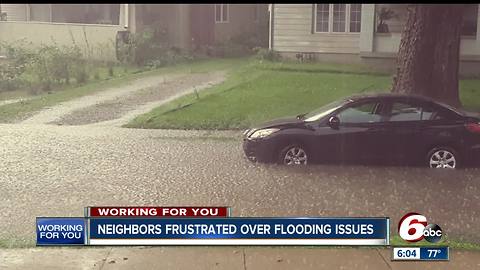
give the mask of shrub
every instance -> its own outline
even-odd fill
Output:
[[[277,61],[281,60],[281,57],[279,53],[273,50],[268,49],[264,48],[257,47],[252,50],[256,53],[256,58],[262,60],[273,61]]]
[[[226,41],[228,42],[217,43],[213,48],[213,55],[217,57],[238,57],[245,56],[251,53],[248,48],[241,44],[234,43],[230,41]]]
[[[4,64],[0,66],[0,90],[14,90],[22,87],[29,88],[31,93],[37,93],[50,90],[56,85],[69,84],[73,77],[77,83],[84,83],[88,81],[89,75],[87,67],[87,62],[83,57],[81,50],[77,45],[71,46],[58,46],[54,41],[53,45],[42,45],[32,50],[22,42],[15,42],[15,45],[5,43],[1,44],[1,48],[5,53],[9,60]]]
[[[70,82],[71,74],[75,78],[77,83],[84,83],[88,77],[85,65],[85,61],[83,58],[79,47],[75,46],[69,47],[67,46],[61,47],[54,45],[42,45],[35,56],[34,61],[30,69],[31,73],[35,75],[39,83],[42,90],[50,90],[54,84],[69,84]]]
[[[241,33],[229,39],[230,43],[236,44],[243,47],[248,51],[251,52],[252,49],[261,45],[261,41],[259,37],[256,33],[244,32]]]
[[[255,34],[248,32],[242,32],[242,33],[232,37],[225,41],[216,43],[211,49],[209,54],[218,57],[238,57],[250,55],[252,54],[254,48],[261,45],[261,41],[259,37]]]
[[[109,77],[113,77],[114,75],[114,64],[110,62],[108,64],[108,75]]]
[[[21,87],[26,84],[25,80],[22,76],[28,67],[32,62],[34,58],[34,52],[26,47],[25,41],[21,40],[16,42],[16,44],[4,42],[0,43],[0,48],[5,54],[7,60],[0,64],[0,91],[9,91],[17,89]]]
[[[124,64],[130,63],[134,63],[135,58],[134,60],[135,41],[134,36],[132,36],[129,32],[125,31],[125,40],[121,39],[117,39],[116,50],[116,54],[117,60]]]
[[[83,84],[87,82],[89,77],[87,69],[86,61],[82,59],[78,59],[78,60],[76,64],[71,66],[72,73],[75,79],[78,84]]]
[[[23,81],[19,78],[18,72],[18,68],[9,64],[5,64],[7,65],[0,65],[0,92],[3,91],[11,91],[19,88],[23,85]]]
[[[118,54],[121,61],[133,63],[139,66],[145,66],[149,68],[156,68],[175,64],[192,59],[191,55],[181,49],[170,44],[168,33],[161,23],[157,22],[152,25],[145,27],[142,31],[130,36],[129,37],[126,43],[119,44],[119,52]]]

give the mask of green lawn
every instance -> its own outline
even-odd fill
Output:
[[[132,70],[126,73],[122,73],[122,76],[115,77],[108,80],[100,80],[89,82],[80,86],[71,86],[58,90],[38,95],[29,100],[9,104],[0,106],[0,123],[6,123],[15,121],[19,119],[23,119],[29,115],[42,109],[56,104],[104,90],[109,89],[113,87],[120,86],[135,79],[167,73],[174,73],[185,72],[190,73],[203,72],[207,72],[211,70],[218,70],[227,69],[236,65],[242,65],[247,61],[244,59],[232,59],[228,60],[218,59],[212,59],[210,60],[201,60],[187,64],[181,64],[174,66],[157,69],[149,71]],[[11,98],[25,97],[27,93],[20,91],[16,91],[11,93],[6,92],[3,96],[0,96],[0,100]],[[99,73],[102,79],[108,70]]]
[[[185,96],[157,108],[146,114],[140,116],[129,123],[125,127],[142,128],[185,129],[242,129],[274,118],[299,114],[307,112],[339,98],[353,94],[363,92],[388,91],[391,84],[391,76],[382,72],[360,66],[328,64],[321,63],[315,64],[281,63],[260,62],[251,60],[233,68],[230,73],[227,81],[222,84],[200,92],[199,97],[193,94]],[[461,98],[466,108],[473,110],[480,110],[480,80],[461,80]]]

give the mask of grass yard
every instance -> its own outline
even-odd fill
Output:
[[[224,83],[201,92],[198,97],[192,94],[180,98],[157,108],[146,114],[140,116],[129,123],[125,127],[159,129],[242,129],[275,118],[300,114],[310,111],[336,99],[357,93],[368,92],[388,91],[391,84],[391,76],[387,74],[360,66],[327,64],[271,63],[261,63],[255,60],[251,60],[232,70]],[[461,80],[461,99],[467,109],[480,111],[480,80]]]
[[[27,100],[0,106],[0,123],[7,123],[22,119],[40,110],[53,105],[100,91],[122,85],[136,79],[167,73],[172,73],[187,72],[191,73],[202,72],[207,72],[211,70],[217,70],[226,69],[236,65],[242,65],[247,60],[243,59],[224,60],[222,59],[214,59],[212,60],[203,60],[187,64],[181,64],[174,66],[157,69],[149,71],[132,70],[115,78],[92,81],[80,86],[68,86],[64,88],[35,96],[29,96],[32,98]],[[28,97],[26,91],[13,91],[11,92],[3,92],[0,96],[0,100],[21,97]],[[109,71],[105,70],[105,73]]]

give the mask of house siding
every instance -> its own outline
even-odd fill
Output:
[[[27,19],[27,5],[25,4],[0,4],[1,11],[7,13],[7,21],[26,21]]]
[[[38,46],[42,44],[48,45],[54,42],[60,46],[66,45],[69,46],[75,44],[79,46],[86,57],[91,57],[95,59],[108,60],[116,60],[115,49],[115,41],[116,35],[119,30],[123,30],[122,26],[100,25],[87,25],[75,24],[53,23],[29,22],[7,22],[0,22],[0,42],[14,43],[23,40],[29,43],[33,46]]]
[[[136,13],[135,16],[136,17],[135,24],[136,32],[141,32],[146,28],[154,26],[162,30],[166,31],[166,39],[174,46],[181,48],[189,48],[191,41],[189,33],[190,33],[190,18],[191,6],[186,4],[135,4]]]
[[[312,8],[315,6],[311,4],[274,4],[274,11],[273,40],[273,49],[280,52],[300,52],[327,53],[359,54],[359,41],[360,37],[359,33],[312,33],[312,24],[314,23],[312,17]]]
[[[219,43],[227,41],[240,35],[257,35],[261,40],[261,44],[266,44],[268,37],[268,5],[264,4],[229,4],[228,6],[229,11],[228,22],[222,23],[215,23],[214,28],[215,43]],[[255,19],[256,5],[259,9],[259,17],[256,22]],[[211,8],[215,8],[213,4]],[[213,16],[212,20],[214,20]]]
[[[391,33],[387,34],[376,34],[374,41],[375,53],[386,54],[390,54],[394,55],[398,52],[401,39],[401,33]],[[462,60],[480,60],[480,43],[475,38],[471,37],[462,37],[460,43],[460,55]]]

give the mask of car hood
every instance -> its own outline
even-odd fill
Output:
[[[257,129],[274,128],[295,127],[304,126],[304,121],[299,119],[295,117],[288,117],[284,118],[281,118],[266,122],[256,126],[251,129],[259,130]]]

